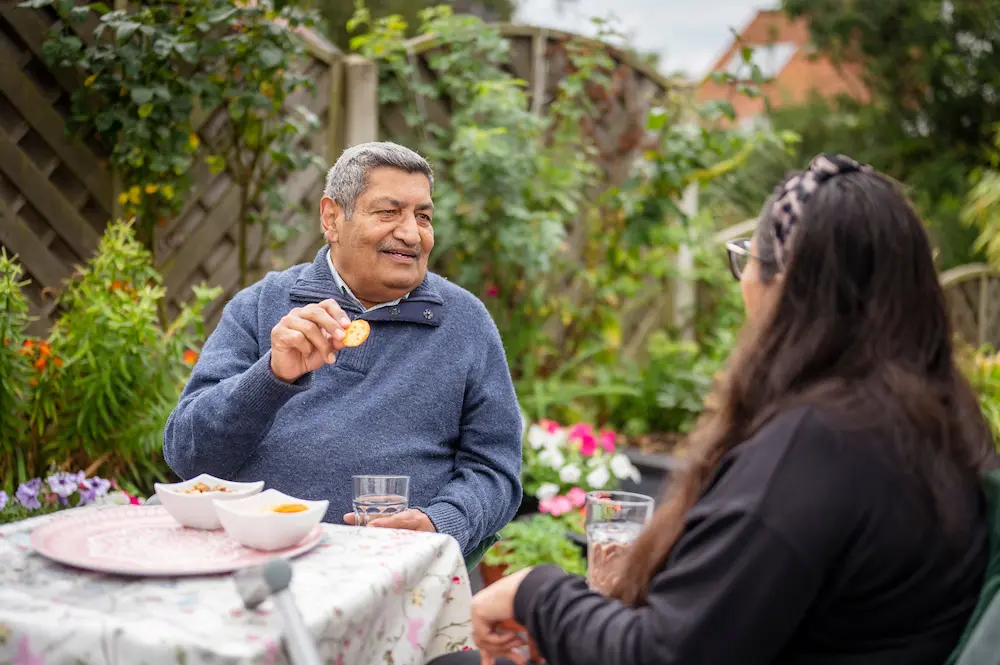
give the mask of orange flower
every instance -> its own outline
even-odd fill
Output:
[[[53,357],[53,362],[55,366],[60,368],[63,367],[64,363],[62,359],[58,357]]]
[[[9,344],[9,338],[5,337],[3,339],[3,345],[5,346]]]
[[[46,356],[50,355],[51,351],[49,344],[45,341],[41,341],[39,345],[39,352],[42,356]]]
[[[48,358],[46,355],[42,355],[34,362],[34,367],[40,371],[43,371],[47,363]]]
[[[119,280],[114,280],[111,284],[109,288],[112,291],[116,291],[122,289],[125,283]]]
[[[28,349],[33,348],[34,344],[33,340],[31,339],[27,339],[23,342],[22,346]]]
[[[37,386],[39,384],[38,383],[37,379],[33,378],[29,380],[29,385],[33,387]]]
[[[188,349],[184,351],[183,356],[183,361],[190,365],[194,365],[197,361],[199,357],[199,353],[193,350]]]

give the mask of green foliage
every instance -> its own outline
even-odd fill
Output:
[[[570,574],[584,575],[586,571],[585,559],[578,546],[566,537],[568,532],[575,530],[579,532],[579,514],[558,517],[542,514],[533,515],[527,518],[516,520],[507,525],[500,534],[501,540],[486,553],[483,560],[489,566],[505,566],[504,575],[509,575],[525,568],[543,564],[555,564]]]
[[[280,176],[309,166],[316,158],[302,144],[305,137],[319,126],[316,118],[302,106],[289,114],[283,106],[294,93],[312,86],[308,78],[294,72],[306,51],[295,30],[312,25],[313,16],[291,5],[276,12],[268,2],[234,4],[229,0],[193,0],[185,3],[143,2],[132,11],[110,11],[103,2],[80,5],[52,0],[29,0],[20,6],[38,8],[53,6],[62,17],[43,47],[51,65],[76,68],[86,74],[85,83],[72,94],[73,129],[85,133],[94,132],[111,153],[109,160],[123,182],[119,202],[126,216],[136,216],[139,239],[150,247],[157,224],[180,209],[187,194],[195,161],[202,157],[214,173],[227,168],[241,190],[240,211],[241,276],[244,282],[261,257],[247,257],[246,225],[264,224],[263,250],[268,247],[268,235],[280,240],[289,232],[267,221],[288,208],[280,184]],[[211,146],[202,147],[198,132],[201,119],[214,112],[223,112],[228,122]],[[72,26],[96,18],[91,42],[78,37]]]
[[[476,13],[482,20],[491,22],[510,21],[513,16],[516,4],[514,0],[451,0],[444,2],[437,0],[365,0],[364,5],[375,19],[398,15],[410,26],[418,27],[420,12],[434,6],[446,4],[457,14]],[[307,4],[316,8],[324,18],[327,26],[327,34],[333,42],[345,51],[350,48],[351,28],[348,27],[357,3],[346,0],[300,0],[300,4]]]
[[[22,482],[44,475],[50,468],[104,468],[105,474],[149,491],[152,481],[164,478],[165,469],[160,456],[163,427],[197,356],[196,345],[203,337],[203,310],[221,291],[197,286],[194,299],[165,330],[160,326],[158,311],[165,294],[159,274],[151,266],[151,254],[137,242],[130,224],[111,224],[100,242],[97,254],[71,277],[58,301],[61,313],[46,340],[26,336],[25,299],[18,280],[22,271],[17,263],[5,257],[0,263],[0,300],[16,315],[4,318],[5,334],[0,363],[10,371],[3,374],[4,424],[0,438],[0,479],[8,492]]]
[[[929,226],[940,251],[939,264],[944,268],[968,262],[974,234],[958,222],[969,174],[988,161],[995,148],[991,141],[1000,110],[993,98],[1000,71],[1000,62],[994,55],[1000,47],[1000,34],[994,29],[1000,14],[998,3],[973,0],[858,3],[839,0],[784,0],[783,7],[793,16],[808,16],[812,38],[823,53],[830,54],[837,64],[860,67],[864,91],[871,96],[872,102],[840,100],[837,111],[842,117],[840,140],[826,142],[823,147],[851,153],[906,184],[914,201]]]
[[[984,348],[973,354],[967,354],[965,361],[965,373],[979,397],[980,406],[994,436],[998,451],[1000,451],[1000,356],[992,348]]]
[[[994,153],[991,157],[989,167],[973,173],[973,185],[962,210],[961,219],[968,226],[976,228],[979,232],[975,245],[975,250],[984,252],[991,264],[1000,267],[1000,153]],[[1000,132],[994,136],[994,146],[1000,149]]]

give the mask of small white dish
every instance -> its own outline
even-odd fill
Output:
[[[224,502],[243,499],[260,493],[264,485],[263,481],[246,483],[223,480],[207,474],[203,474],[183,482],[169,484],[159,483],[154,484],[157,498],[170,515],[181,525],[195,529],[210,530],[217,530],[222,528],[215,506],[215,501]],[[214,491],[199,493],[188,493],[197,484],[202,484],[212,488],[222,486],[226,491]]]
[[[329,501],[308,501],[289,496],[275,489],[268,489],[256,495],[234,501],[215,501],[215,508],[223,528],[232,539],[249,548],[266,551],[274,551],[291,547],[302,541],[322,519],[328,509]],[[287,513],[274,512],[272,508],[282,504],[300,504],[306,507],[304,511]]]

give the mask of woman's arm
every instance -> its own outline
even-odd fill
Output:
[[[815,596],[823,576],[753,514],[736,510],[707,518],[684,534],[668,567],[653,579],[648,592],[648,605],[640,608],[628,607],[588,590],[585,580],[550,566],[537,568],[521,583],[515,598],[516,619],[526,626],[549,665],[753,665],[770,663],[798,625]]]

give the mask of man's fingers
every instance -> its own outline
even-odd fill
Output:
[[[351,512],[344,515],[343,518],[345,524],[350,525],[356,525],[356,518],[355,513]]]
[[[345,334],[344,328],[339,321],[332,317],[326,309],[317,305],[310,305],[302,309],[299,316],[303,319],[314,323],[324,332],[327,339],[333,340],[338,342],[344,338]]]
[[[289,329],[302,333],[312,346],[319,353],[330,363],[334,353],[332,342],[323,335],[319,326],[312,321],[302,318],[298,315],[286,317],[285,326]]]
[[[317,304],[317,306],[325,310],[329,316],[340,324],[342,328],[346,328],[351,322],[349,317],[344,313],[342,309],[336,301],[331,299],[327,299]]]
[[[314,350],[312,345],[302,332],[290,328],[286,328],[279,332],[278,338],[287,349],[295,349],[305,357],[308,357]]]

